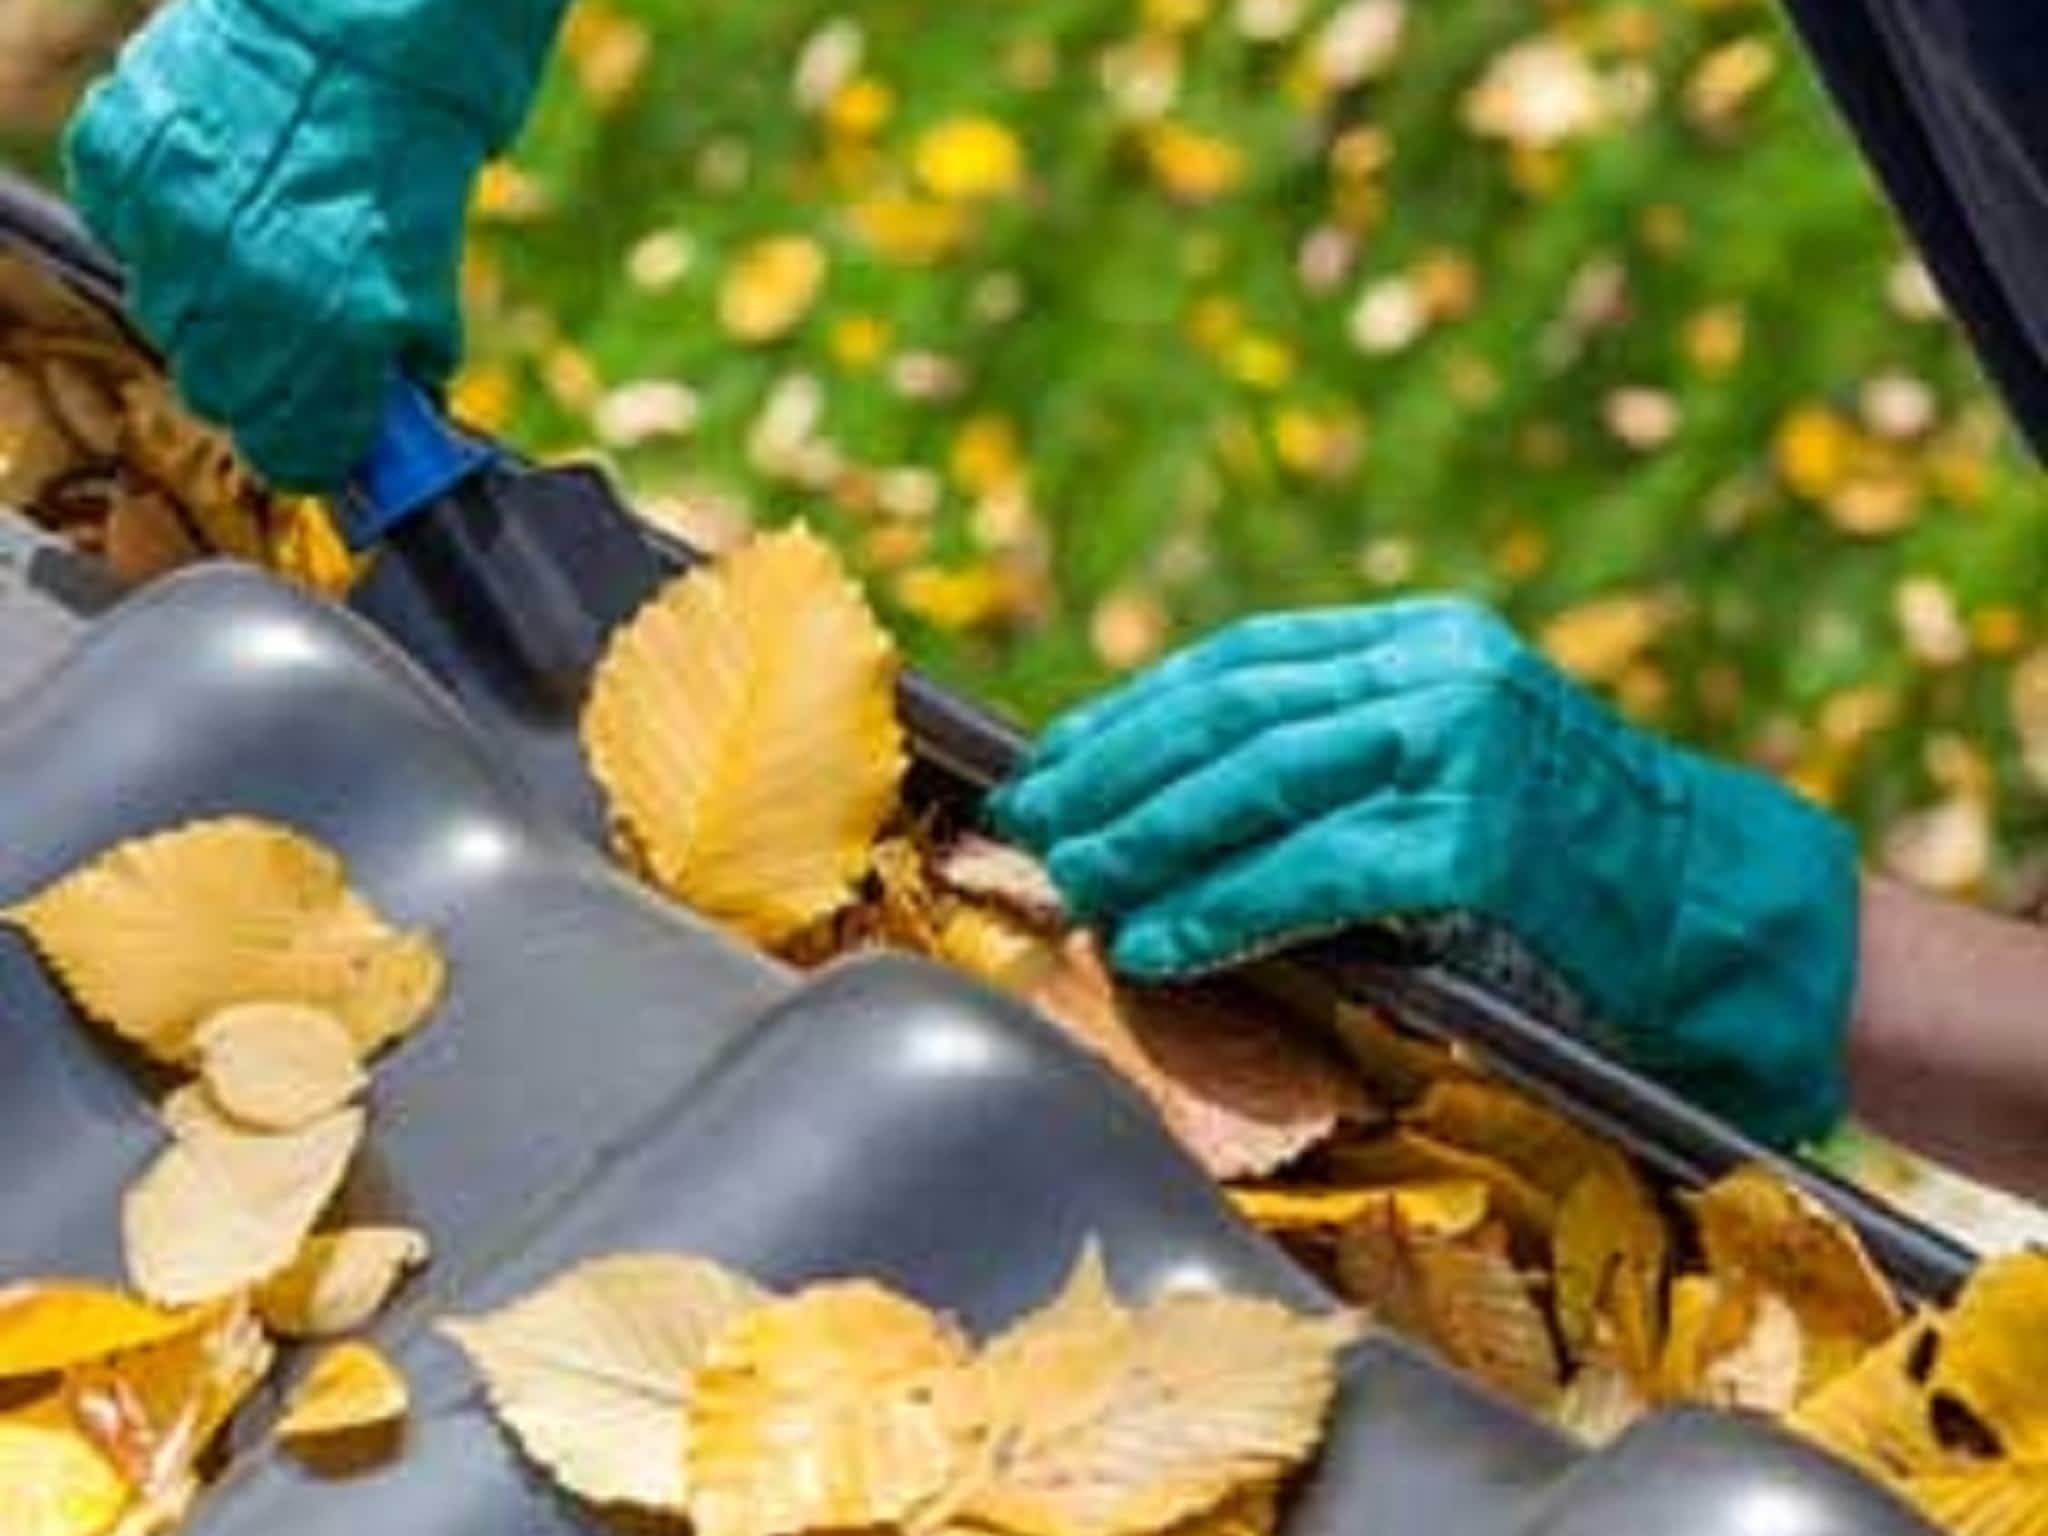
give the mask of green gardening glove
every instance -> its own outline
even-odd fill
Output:
[[[68,136],[72,193],[89,226],[128,266],[132,315],[169,360],[178,387],[197,412],[229,428],[246,457],[272,482],[290,489],[334,489],[364,458],[396,375],[437,386],[460,359],[458,283],[462,227],[471,185],[484,160],[511,140],[523,118],[567,0],[175,0],[126,46],[113,73],[92,88]]]
[[[1023,771],[992,802],[997,825],[1041,854],[1076,912],[1109,928],[1115,965],[1136,977],[1165,978],[1203,971],[1367,919],[1455,911],[1479,915],[1509,931],[1587,999],[1617,1053],[1774,1144],[1824,1133],[1844,1107],[1843,1039],[1852,990],[1858,905],[1855,850],[1846,830],[1766,779],[1678,751],[1630,728],[1533,653],[1487,611],[1456,601],[1424,601],[1252,619],[1056,723]]]

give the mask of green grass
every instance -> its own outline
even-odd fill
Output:
[[[514,163],[538,209],[486,212],[476,236],[468,400],[524,446],[557,454],[593,444],[593,402],[634,380],[681,380],[701,407],[694,429],[612,455],[636,496],[713,498],[764,524],[803,516],[842,543],[922,665],[1034,722],[1111,680],[1144,654],[1258,609],[1455,588],[1493,601],[1533,635],[1592,600],[1650,597],[1656,632],[1595,669],[1633,714],[1679,738],[1795,777],[1857,820],[1874,852],[1902,816],[1943,801],[1983,810],[1997,830],[1995,874],[2009,878],[2048,828],[2040,787],[2026,779],[2011,697],[2014,662],[2047,643],[2048,502],[1949,326],[1902,313],[1889,294],[1903,253],[1889,216],[1773,8],[1746,1],[1409,0],[1401,49],[1372,81],[1330,94],[1290,86],[1336,0],[1303,0],[1299,25],[1275,41],[1243,36],[1236,0],[1033,0],[1023,4],[589,1]],[[1023,148],[1024,186],[970,210],[962,248],[929,265],[892,260],[860,238],[851,210],[881,190],[913,190],[918,135],[963,113],[997,119]],[[1505,49],[1539,35],[1568,41],[1641,110],[1533,161],[1473,133],[1463,103]],[[1171,120],[1237,149],[1243,173],[1224,195],[1194,205],[1167,195],[1103,84],[1103,58],[1137,41],[1180,71]],[[751,241],[788,234],[814,241],[830,268],[802,323],[772,344],[737,341],[718,320],[719,288]],[[888,86],[894,111],[862,150],[793,103],[789,81],[807,39],[842,15],[865,33],[865,75]],[[778,379],[813,377],[841,474],[808,488],[762,472],[747,441]],[[1470,281],[1470,302],[1403,349],[1366,356],[1349,336],[1350,310],[1367,286],[1422,269]],[[970,420],[1006,423],[1020,447],[1029,508],[999,516],[952,473],[956,441]],[[1925,430],[1878,445],[1857,422],[1866,385],[1892,374],[1925,388],[1934,407]],[[1776,444],[1790,419],[1834,421],[1862,469],[1818,468],[1788,485]],[[1654,390],[1678,411],[1676,435],[1647,450],[1618,442],[1605,413],[1621,389]],[[1352,218],[1357,265],[1326,293],[1304,286],[1296,258],[1310,232]],[[1710,123],[1689,105],[1710,59],[1722,72],[1762,49],[1770,78]],[[1313,472],[1276,451],[1281,421],[1357,434],[1364,451]],[[668,230],[691,243],[689,272],[658,291],[626,276],[635,243]],[[891,388],[891,358],[940,353],[960,371],[955,398],[911,401]],[[1849,484],[1904,509],[1883,537],[1847,533],[1837,518]],[[1611,316],[1569,338],[1559,317],[1603,269],[1623,293]],[[877,511],[877,485],[908,468],[938,477],[935,507]],[[935,575],[1002,598],[969,622],[933,609]],[[853,367],[834,341],[851,320],[887,329],[887,358]],[[1333,146],[1381,134],[1385,167],[1348,181],[1333,170]],[[1704,357],[1697,329],[1710,314],[1747,344]],[[1935,621],[1912,629],[1897,614],[1908,580]],[[594,86],[641,41],[645,62]],[[1016,295],[1015,316],[992,318],[990,294]]]

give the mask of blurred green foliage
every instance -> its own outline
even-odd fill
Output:
[[[638,498],[709,534],[802,516],[838,539],[922,665],[1034,722],[1182,639],[1252,610],[1452,587],[1492,600],[1645,722],[1713,751],[1765,765],[1856,818],[1872,850],[1933,884],[2003,891],[2048,830],[2048,502],[1952,329],[1933,307],[1869,178],[1773,5],[1748,0],[1042,0],[993,7],[918,0],[581,0],[532,129],[482,192],[469,281],[473,362],[459,393],[465,410],[539,452],[606,451]]]

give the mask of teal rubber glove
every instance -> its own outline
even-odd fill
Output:
[[[178,387],[197,412],[230,429],[246,458],[277,486],[301,490],[335,489],[363,459],[397,374],[437,387],[460,360],[459,277],[461,235],[470,190],[481,165],[518,131],[567,0],[175,0],[126,46],[114,71],[90,90],[66,142],[72,195],[90,227],[128,267],[130,312],[169,361]]]
[[[1853,984],[1858,905],[1855,848],[1847,831],[1767,779],[1678,751],[1630,728],[1530,650],[1486,610],[1452,600],[1257,618],[1230,629],[1060,721],[990,807],[1001,830],[1039,852],[1076,912],[1110,930],[1117,968],[1145,979],[1195,974],[1367,919],[1455,911],[1480,915],[1516,937],[1592,1005],[1609,1049],[1776,1145],[1816,1136],[1833,1126],[1844,1105],[1843,1043]]]

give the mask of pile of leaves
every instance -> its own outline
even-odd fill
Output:
[[[1627,1155],[1546,1106],[1486,1078],[1473,1063],[1354,1009],[1321,1022],[1247,989],[1128,988],[1109,975],[1090,936],[1069,924],[1045,875],[1016,851],[914,814],[902,803],[903,739],[894,714],[895,650],[829,552],[802,529],[762,537],[672,585],[620,632],[596,675],[583,727],[591,767],[608,794],[621,855],[661,889],[789,959],[813,965],[873,944],[912,950],[969,971],[1030,1001],[1129,1081],[1251,1220],[1290,1247],[1344,1296],[1533,1411],[1600,1443],[1662,1404],[1694,1402],[1785,1417],[1825,1397],[1916,1326],[1849,1226],[1769,1172],[1747,1169],[1694,1196],[1655,1187]],[[2048,1324],[2047,1290],[2030,1296],[2036,1326]],[[1942,1507],[1957,1531],[1995,1531]],[[2028,1388],[2032,1411],[2048,1416],[2048,1388]],[[2027,1483],[2048,1512],[2048,1480]]]
[[[707,1259],[647,1253],[592,1260],[493,1315],[441,1324],[483,1375],[496,1411],[530,1457],[581,1499],[687,1517],[698,1536],[785,1536],[853,1530],[913,1533],[976,1531],[989,1536],[1217,1536],[1271,1532],[1280,1482],[1314,1452],[1335,1387],[1335,1357],[1356,1329],[1352,1319],[1299,1317],[1275,1303],[1214,1293],[1173,1293],[1134,1309],[1117,1300],[1099,1253],[1087,1250],[1058,1298],[975,1350],[952,1324],[905,1297],[863,1280],[825,1283],[782,1297]]]
[[[359,570],[318,501],[271,494],[241,465],[225,437],[195,420],[178,401],[157,365],[115,321],[19,254],[0,249],[0,505],[22,511],[82,552],[100,557],[121,581],[135,584],[209,556],[228,556],[261,565],[318,592],[341,593]]]
[[[168,1144],[124,1195],[120,1225],[131,1292],[51,1278],[0,1289],[0,1528],[13,1536],[140,1536],[172,1526],[188,1507],[219,1433],[274,1367],[273,1339],[328,1340],[364,1327],[429,1252],[426,1235],[407,1228],[345,1225],[316,1233],[365,1135],[368,1062],[425,1020],[443,989],[444,963],[429,936],[396,930],[350,889],[338,857],[288,828],[235,819],[195,823],[118,846],[8,911],[79,1007],[172,1082],[158,1109]],[[313,1361],[277,1431],[293,1444],[394,1419],[405,1411],[404,1383],[365,1346],[342,1343]]]

